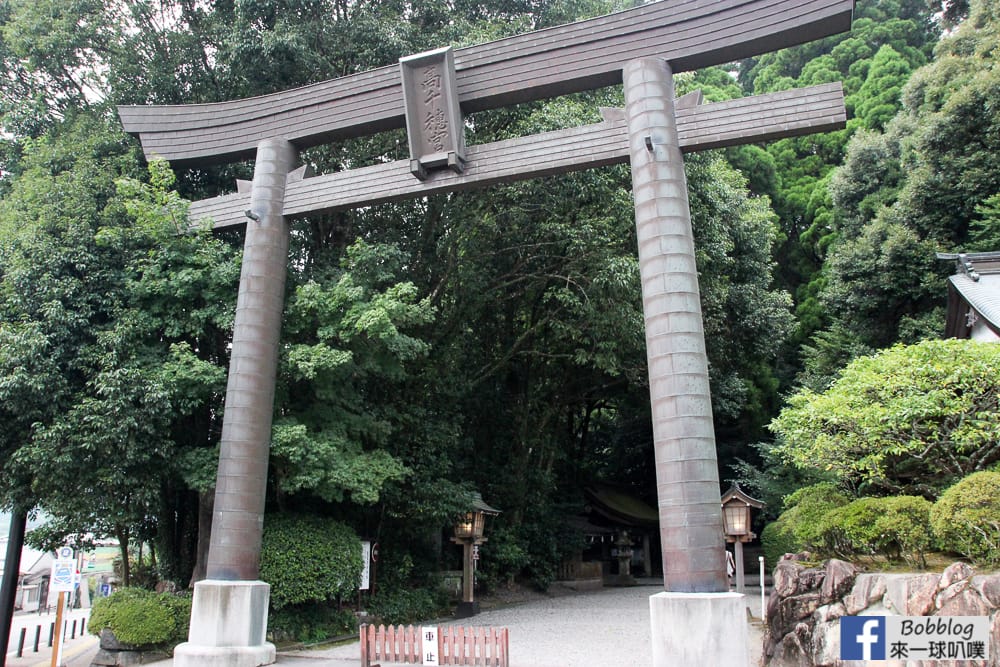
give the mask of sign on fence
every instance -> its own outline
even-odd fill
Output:
[[[436,626],[423,626],[421,630],[422,649],[421,653],[422,657],[422,665],[439,666],[439,660],[438,629]]]
[[[361,667],[380,667],[381,662],[401,664],[432,665],[463,665],[489,667],[509,667],[509,637],[508,628],[443,626],[416,628],[412,626],[377,626],[365,624],[360,627],[361,651]]]

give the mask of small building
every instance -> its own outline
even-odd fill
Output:
[[[956,273],[949,278],[947,314],[945,333],[946,338],[970,339],[988,342],[1000,342],[1000,251],[974,253],[937,253],[938,259],[956,261]]]
[[[593,484],[584,490],[586,502],[584,514],[569,521],[569,525],[585,540],[582,549],[560,565],[557,577],[562,584],[580,589],[598,587],[608,583],[621,586],[627,582],[634,583],[632,575],[653,576],[659,564],[658,511],[624,489],[605,484]]]
[[[14,596],[14,606],[15,610],[34,611],[44,604],[46,598],[50,573],[52,558],[51,554],[35,550],[25,545],[21,552],[17,586]],[[2,582],[2,572],[5,564],[7,539],[0,539],[0,582]]]

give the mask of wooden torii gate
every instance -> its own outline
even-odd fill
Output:
[[[245,225],[245,250],[235,321],[206,581],[197,582],[189,641],[175,651],[175,665],[258,665],[274,662],[274,647],[265,641],[269,587],[258,579],[266,477],[289,236],[286,217],[355,207],[630,161],[632,174],[650,385],[665,591],[675,595],[660,612],[653,603],[654,664],[728,664],[733,656],[720,657],[717,636],[735,629],[711,625],[709,615],[745,627],[742,604],[728,604],[724,615],[691,606],[687,596],[727,597],[719,486],[703,329],[682,153],[839,128],[846,120],[839,83],[702,106],[698,95],[675,99],[672,73],[725,63],[849,29],[854,0],[664,0],[623,12],[458,50],[443,49],[402,59],[400,64],[257,98],[204,105],[118,108],[125,130],[140,137],[147,156],[163,157],[178,167],[256,157],[253,183],[234,194],[194,203],[192,217],[211,217],[217,228]],[[625,84],[625,110],[605,110],[602,123],[465,148],[462,114],[620,83]],[[405,126],[408,131],[411,159],[309,178],[296,166],[300,148]],[[698,627],[676,624],[678,618],[705,619]],[[664,625],[677,626],[672,637],[660,632]]]

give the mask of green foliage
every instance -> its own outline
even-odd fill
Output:
[[[824,269],[826,281],[819,295],[830,316],[825,330],[841,329],[835,336],[846,344],[828,358],[849,358],[867,347],[875,349],[940,335],[941,315],[934,312],[946,287],[947,266],[935,266],[934,253],[939,250],[993,250],[997,237],[990,212],[990,198],[1000,191],[998,127],[1000,123],[1000,71],[993,56],[1000,41],[1000,27],[991,2],[975,2],[967,19],[935,45],[934,60],[924,66],[893,41],[890,45],[897,55],[879,51],[880,68],[873,64],[866,74],[872,80],[871,95],[855,104],[860,113],[873,114],[884,129],[883,133],[865,133],[850,144],[844,165],[830,183],[837,210],[833,220],[840,241],[831,246]],[[917,67],[899,95],[900,111],[889,121],[886,96],[895,95],[907,69]],[[831,377],[831,368],[809,368],[810,378]]]
[[[443,610],[447,608],[447,595],[443,590],[422,588],[388,588],[383,586],[374,595],[368,605],[369,611],[382,622],[388,624],[408,624],[431,620],[440,616]]]
[[[942,549],[961,554],[976,563],[988,567],[1000,567],[1000,472],[990,471],[980,471],[967,476],[946,490],[934,504],[930,514],[931,525]]]
[[[848,107],[853,107],[856,117],[862,120],[866,128],[880,130],[894,117],[900,106],[900,96],[902,88],[908,79],[912,71],[910,64],[890,44],[884,44],[875,55],[868,70],[867,78],[856,94],[847,100]]]
[[[784,510],[776,520],[767,525],[761,535],[766,561],[773,565],[777,563],[782,554],[815,549],[822,544],[821,537],[822,518],[830,511],[847,504],[849,500],[834,484],[823,482],[799,489],[785,498]]]
[[[789,526],[779,520],[775,520],[766,524],[760,535],[762,547],[766,563],[773,569],[783,555],[787,553],[796,553],[802,550],[802,546],[795,538]]]
[[[315,603],[306,603],[295,605],[289,605],[268,614],[268,632],[273,642],[289,642],[308,643],[319,642],[347,635],[354,635],[357,631],[357,618],[350,609],[338,609],[335,605]]]
[[[947,485],[974,471],[986,469],[1000,458],[1000,409],[995,370],[1000,367],[1000,347],[971,341],[935,340],[908,346],[899,346],[851,362],[830,388],[821,394],[805,388],[789,398],[788,405],[770,426],[780,438],[775,450],[789,462],[801,468],[816,468],[834,473],[843,483],[890,493],[908,492],[933,497]]]
[[[866,340],[867,329],[840,322],[847,308],[830,293],[830,281],[840,277],[828,264],[844,231],[841,219],[846,215],[837,202],[836,189],[844,183],[834,175],[834,170],[844,159],[845,148],[854,134],[884,127],[901,107],[902,88],[913,70],[926,63],[942,29],[931,7],[921,0],[864,0],[857,2],[851,32],[743,61],[738,78],[747,92],[761,93],[832,81],[843,82],[849,119],[846,130],[777,141],[766,146],[775,166],[776,177],[767,193],[773,201],[782,235],[775,255],[781,258],[777,283],[795,295],[797,327],[793,340],[806,367],[803,372],[795,357],[780,377],[821,387],[843,363],[861,352],[897,342],[897,337]],[[899,167],[890,162],[873,170],[858,162],[853,173],[861,180],[851,187],[870,196],[861,204],[866,211],[894,201],[895,190],[871,188],[865,179],[887,181],[898,175]],[[899,318],[895,308],[877,309],[889,299],[883,298],[866,310],[878,313],[877,322],[885,321],[878,331],[890,330],[894,336]],[[871,287],[850,283],[850,288],[868,293],[895,282],[884,280]],[[921,283],[912,310],[926,306]],[[825,335],[833,328],[839,329],[834,335]],[[843,340],[844,348],[833,347]]]
[[[349,594],[357,589],[362,569],[361,544],[356,534],[344,524],[317,516],[269,514],[265,519],[261,560],[261,579],[271,584],[270,606],[276,611],[291,605],[307,603],[327,603]]]
[[[821,517],[818,531],[822,549],[826,552],[848,559],[860,556],[872,557],[877,556],[896,562],[901,558],[911,565],[925,565],[924,556],[934,545],[930,521],[931,503],[924,498],[913,496],[895,496],[875,498],[868,497],[855,500],[844,506],[832,509]]]
[[[187,640],[192,599],[187,595],[177,595],[169,593],[154,593],[145,589],[123,588],[104,598],[100,598],[95,601],[91,612],[88,629],[91,634],[99,635],[102,629],[109,628],[123,644],[144,648],[161,648],[169,650],[177,644]]]

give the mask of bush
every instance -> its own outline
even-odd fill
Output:
[[[361,541],[348,526],[331,519],[315,516],[273,514],[265,517],[261,558],[261,579],[271,584],[270,606],[277,611],[286,606],[308,603],[325,603],[354,592],[359,584],[362,567]]]
[[[910,496],[879,498],[861,498],[841,507],[830,510],[820,520],[818,531],[821,537],[821,549],[828,554],[849,558],[856,556],[880,556],[892,561],[902,559],[921,566],[925,565],[924,556],[933,544],[930,516],[931,503],[922,497]]]
[[[761,537],[766,559],[774,566],[783,553],[792,553],[807,549],[821,548],[823,541],[819,528],[824,515],[831,510],[845,505],[849,502],[848,498],[832,483],[820,483],[797,490],[785,498],[785,509],[777,519],[765,526]]]
[[[791,531],[790,527],[779,518],[766,524],[761,533],[761,541],[766,561],[772,569],[784,554],[797,552],[802,550]]]
[[[388,624],[405,624],[430,620],[440,615],[442,611],[446,609],[448,604],[446,592],[440,588],[433,590],[422,588],[409,588],[405,587],[388,589],[384,587],[378,590],[369,603],[369,611],[382,622]]]
[[[158,593],[136,588],[123,588],[106,597],[96,600],[91,611],[88,628],[91,633],[97,635],[105,628],[109,628],[120,642],[141,648],[171,648],[187,639],[191,607],[190,596]]]
[[[933,506],[930,515],[931,525],[942,549],[960,554],[967,557],[977,564],[993,567],[1000,565],[1000,472],[982,471],[969,475],[945,491]]]
[[[287,606],[271,614],[268,619],[268,630],[274,642],[296,642],[307,643],[318,642],[348,634],[353,635],[357,630],[357,619],[352,611],[325,604],[308,603],[304,604]]]

